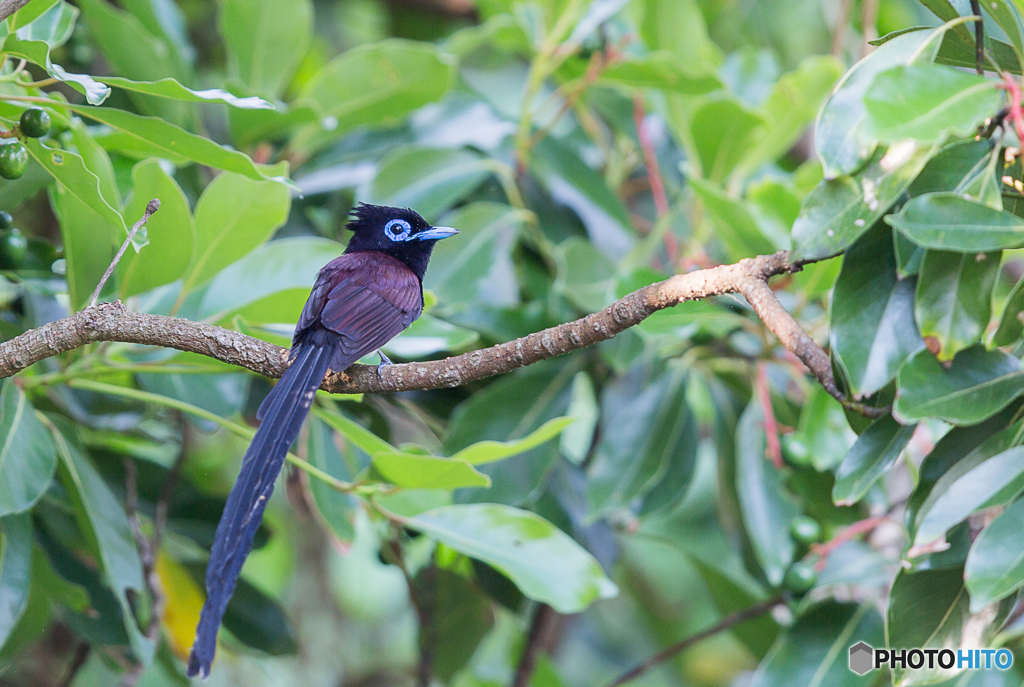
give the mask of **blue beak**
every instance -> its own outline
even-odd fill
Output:
[[[460,233],[458,230],[450,227],[431,227],[430,229],[421,232],[411,237],[417,240],[438,240],[450,237]]]

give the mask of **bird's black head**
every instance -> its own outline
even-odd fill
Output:
[[[418,277],[422,281],[435,241],[460,233],[456,230],[448,227],[433,227],[412,209],[381,206],[362,203],[351,211],[352,218],[346,227],[354,232],[344,253],[376,251],[388,254],[406,263]]]

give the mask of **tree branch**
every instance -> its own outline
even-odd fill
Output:
[[[0,0],[0,21],[3,21],[23,7],[28,4],[29,0]]]
[[[609,683],[606,687],[617,687],[633,680],[657,665],[711,636],[768,612],[783,601],[782,597],[775,597],[734,613],[723,618],[719,622],[700,632],[685,638],[655,654],[646,660],[630,669]]]
[[[791,263],[785,250],[732,264],[681,274],[630,293],[599,312],[501,344],[436,361],[388,365],[379,374],[375,366],[354,365],[344,372],[328,372],[320,388],[331,393],[383,393],[456,387],[480,379],[498,375],[604,341],[636,325],[655,312],[687,301],[739,292],[749,301],[756,314],[790,351],[800,359],[829,393],[853,410],[874,417],[888,412],[848,401],[839,390],[832,375],[829,357],[800,327],[778,301],[766,282],[771,276],[799,271],[802,265]],[[287,349],[224,328],[173,317],[131,312],[121,302],[99,304],[24,333],[0,345],[0,378],[8,377],[42,360],[94,342],[111,341],[166,347],[207,356],[273,378],[279,378],[288,367]]]

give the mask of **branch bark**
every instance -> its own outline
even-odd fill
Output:
[[[385,366],[379,375],[376,366],[355,365],[343,372],[328,372],[320,388],[331,393],[383,393],[456,387],[480,379],[501,374],[604,341],[636,325],[655,312],[688,301],[732,293],[743,294],[765,325],[802,361],[829,393],[856,411],[877,416],[887,411],[852,403],[843,397],[833,378],[828,356],[777,301],[766,281],[772,276],[800,271],[801,266],[790,262],[786,250],[734,263],[682,274],[632,292],[599,312],[501,344],[441,360]],[[273,378],[279,378],[288,367],[288,350],[231,330],[179,318],[132,312],[118,301],[89,308],[24,333],[0,345],[0,378],[8,377],[42,360],[94,342],[109,341],[166,347],[207,356]]]

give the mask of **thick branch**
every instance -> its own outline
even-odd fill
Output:
[[[375,366],[354,365],[343,373],[329,372],[320,388],[333,393],[381,393],[455,387],[477,380],[501,374],[604,341],[636,325],[656,311],[688,301],[731,293],[743,294],[763,322],[803,362],[830,394],[864,413],[878,412],[846,401],[834,383],[828,356],[800,327],[778,301],[766,283],[770,276],[799,271],[800,266],[790,263],[785,250],[679,276],[636,290],[599,312],[505,343],[441,360],[386,366],[379,375]],[[44,359],[94,342],[111,341],[167,347],[208,356],[277,379],[288,368],[287,349],[223,328],[178,318],[131,312],[119,301],[86,308],[69,317],[49,323],[0,344],[0,378],[8,377]]]

